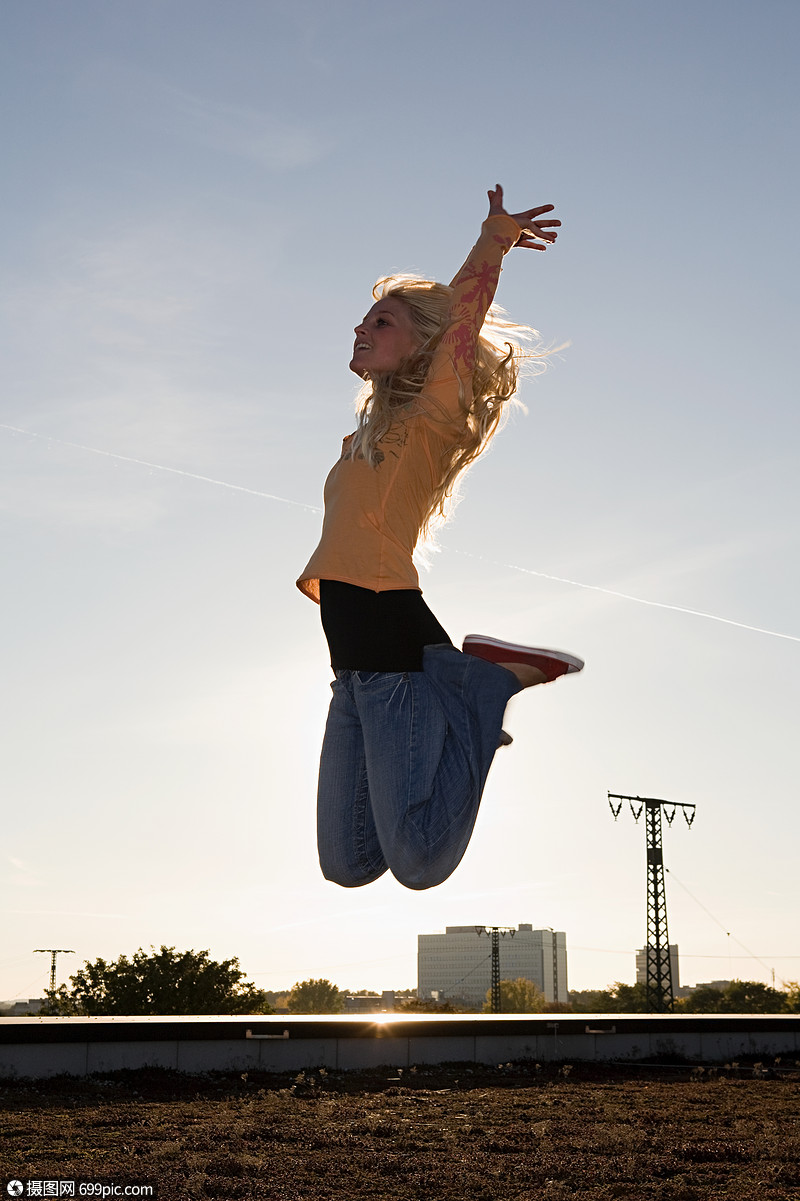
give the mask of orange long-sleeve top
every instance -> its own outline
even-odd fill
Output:
[[[460,440],[472,394],[471,381],[478,336],[497,288],[503,256],[519,238],[520,228],[510,216],[498,214],[485,220],[478,240],[454,280],[450,323],[436,350],[412,416],[394,422],[378,445],[380,461],[372,468],[360,453],[351,454],[352,433],[343,440],[342,454],[327,477],[324,490],[324,516],[320,542],[296,584],[305,595],[319,603],[319,579],[336,580],[378,592],[407,589],[421,591],[412,556],[447,454]]]

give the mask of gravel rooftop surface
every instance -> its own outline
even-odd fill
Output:
[[[21,1179],[29,1196],[29,1181],[82,1180],[99,1186],[152,1184],[160,1201],[200,1198],[337,1201],[495,1201],[630,1198],[640,1201],[800,1201],[800,1063],[735,1064],[710,1069],[687,1066],[542,1065],[517,1063],[488,1068],[472,1064],[363,1073],[316,1070],[287,1075],[218,1073],[190,1076],[156,1069],[40,1081],[0,1081],[0,1197],[6,1197],[8,1180]],[[84,1196],[112,1196],[96,1188]]]

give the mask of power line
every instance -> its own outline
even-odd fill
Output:
[[[490,953],[482,959],[465,973],[462,977],[454,982],[450,987],[450,995],[456,995],[454,991],[455,989],[472,975],[480,968],[486,964],[491,958],[491,950]]]
[[[636,949],[630,947],[622,949],[589,947],[570,944],[570,951],[580,951],[586,953],[596,953],[622,955],[634,954]],[[731,955],[721,955],[709,953],[688,953],[681,952],[681,958],[720,959],[728,959]],[[769,956],[773,960],[800,960],[800,955],[786,955],[778,954]],[[739,959],[754,958],[761,963],[761,958],[750,952],[745,955],[733,956]],[[675,875],[668,868],[669,875]]]
[[[694,902],[725,932],[727,937],[732,939],[746,952],[748,957],[752,958],[774,977],[774,970],[729,931],[725,927],[711,912],[674,874],[670,872],[673,878]],[[776,956],[771,958],[799,958],[790,956]],[[781,978],[781,982],[785,987],[787,982]]]

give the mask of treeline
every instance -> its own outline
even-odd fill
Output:
[[[688,995],[674,1000],[674,1012],[687,1014],[736,1013],[791,1014],[800,1012],[800,985],[796,982],[787,983],[785,989],[777,989],[756,981],[733,980],[722,988],[702,984]],[[571,1012],[621,1013],[648,1013],[646,986],[640,983],[632,985],[617,982],[612,988],[605,990],[589,990],[569,993]]]
[[[245,977],[236,958],[218,962],[211,959],[208,950],[179,952],[173,947],[162,946],[157,952],[152,946],[149,955],[141,948],[129,958],[123,955],[111,963],[100,958],[87,963],[56,990],[47,990],[45,1006],[38,1013],[50,1016],[116,1016],[273,1014],[279,1009],[295,1014],[337,1014],[343,1011],[347,993],[326,979],[312,979],[295,983],[291,989],[282,993],[259,989]],[[401,1006],[414,994],[409,990]]]
[[[245,978],[236,958],[218,962],[211,959],[208,951],[179,952],[173,947],[164,947],[107,962],[101,959],[86,963],[70,979],[70,984],[48,992],[43,1014],[61,1016],[113,1016],[273,1014],[278,1010],[296,1014],[322,1015],[343,1013],[348,993],[324,978],[301,981],[283,993],[261,990]],[[502,1013],[648,1013],[646,986],[618,982],[606,990],[570,991],[568,1004],[550,1003],[532,981],[523,978],[500,981]],[[735,980],[720,988],[705,984],[675,1003],[675,1013],[692,1013],[800,1013],[800,985],[793,981],[780,990],[759,982]],[[457,1000],[420,999],[410,990],[395,993],[395,1011],[401,1013],[427,1012],[434,1013],[476,1012]],[[483,1012],[491,1012],[491,990],[487,991]]]
[[[148,954],[141,948],[129,958],[125,955],[110,963],[101,958],[87,963],[57,989],[49,992],[40,1014],[51,1016],[255,1015],[282,1012],[299,1015],[333,1015],[343,1013],[347,996],[372,996],[365,992],[350,994],[326,979],[313,978],[295,983],[287,993],[261,990],[245,978],[237,959],[214,962],[207,951],[178,952],[174,947],[163,947]],[[548,1003],[543,992],[532,982],[523,978],[501,981],[502,1011],[520,1013],[563,1012],[569,1007]],[[455,1001],[418,998],[413,990],[395,991],[394,1011],[400,1013],[440,1013],[475,1012],[474,1008]],[[491,1011],[491,990],[487,991],[483,1012]]]

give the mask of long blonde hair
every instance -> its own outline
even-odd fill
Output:
[[[523,362],[535,362],[534,371],[543,369],[538,331],[509,321],[500,306],[491,305],[478,338],[470,394],[461,387],[461,403],[465,418],[462,436],[443,456],[440,476],[423,523],[423,534],[446,517],[454,501],[458,479],[484,450],[507,417],[510,405],[525,409],[515,395]],[[406,307],[420,342],[416,351],[394,372],[368,379],[355,401],[359,421],[350,451],[360,454],[375,468],[383,457],[378,445],[392,425],[408,420],[419,411],[415,403],[428,373],[433,355],[449,323],[453,288],[411,275],[393,275],[379,279],[372,290],[375,300],[396,296]],[[446,413],[441,413],[443,423],[449,420]]]

